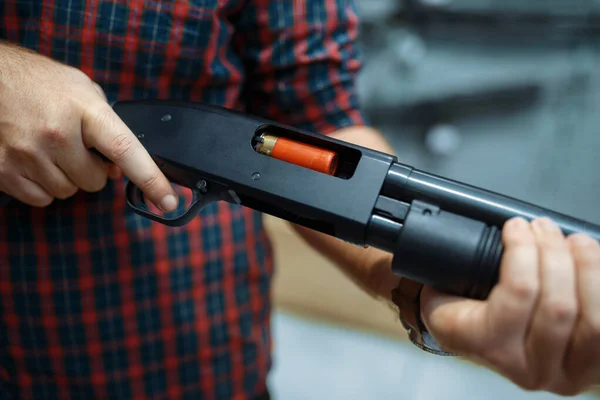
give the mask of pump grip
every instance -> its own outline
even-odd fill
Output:
[[[441,210],[440,208],[421,201],[413,201],[398,237],[394,254],[393,269],[397,274],[430,286],[442,292],[459,296],[482,300],[487,298],[492,289],[498,282],[500,265],[503,252],[502,235],[499,227],[487,225],[483,222]]]

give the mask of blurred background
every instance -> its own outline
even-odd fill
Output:
[[[361,34],[365,63],[359,86],[362,103],[373,125],[379,128],[395,148],[402,161],[423,170],[467,182],[595,222],[600,224],[600,133],[600,9],[600,0],[357,0],[362,21]],[[276,399],[464,399],[556,399],[560,397],[542,393],[526,393],[492,372],[462,361],[428,355],[410,345],[391,308],[368,297],[331,265],[306,247],[281,221],[267,218],[279,257],[274,292],[276,311],[274,316],[275,356],[271,385]],[[600,398],[592,393],[577,397],[584,400]]]

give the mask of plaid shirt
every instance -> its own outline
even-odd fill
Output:
[[[250,399],[265,390],[271,351],[269,294],[273,268],[272,250],[257,212],[221,202],[207,207],[192,223],[182,228],[170,228],[139,217],[126,208],[123,181],[110,183],[98,194],[79,193],[65,201],[56,201],[45,209],[35,209],[15,202],[0,211],[0,378],[2,399]],[[0,4],[0,37],[81,69],[102,86],[111,102],[118,99],[165,98],[199,101],[242,110],[324,134],[348,125],[362,123],[353,86],[359,64],[355,41],[357,33],[356,6],[352,0],[182,0],[178,1],[138,0],[3,0]]]

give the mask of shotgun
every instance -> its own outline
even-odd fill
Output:
[[[188,223],[209,203],[223,201],[238,204],[332,236],[355,245],[376,247],[394,255],[392,268],[395,273],[450,294],[476,299],[485,299],[498,281],[503,248],[501,232],[503,224],[510,218],[521,217],[529,221],[541,217],[551,218],[565,234],[584,233],[600,241],[600,226],[487,190],[422,171],[402,163],[394,156],[229,109],[199,103],[161,100],[136,100],[115,102],[112,108],[136,135],[170,181],[192,191],[192,202],[184,212],[171,218],[151,212],[141,190],[128,180],[126,189],[128,206],[138,214],[168,226],[180,226]]]

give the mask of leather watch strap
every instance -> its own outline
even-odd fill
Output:
[[[406,278],[401,278],[398,287],[392,291],[392,300],[399,310],[399,318],[405,329],[407,329],[409,338],[413,344],[425,351],[434,354],[444,356],[455,356],[453,354],[443,351],[427,330],[421,319],[420,304],[420,299],[423,285],[413,280]]]

